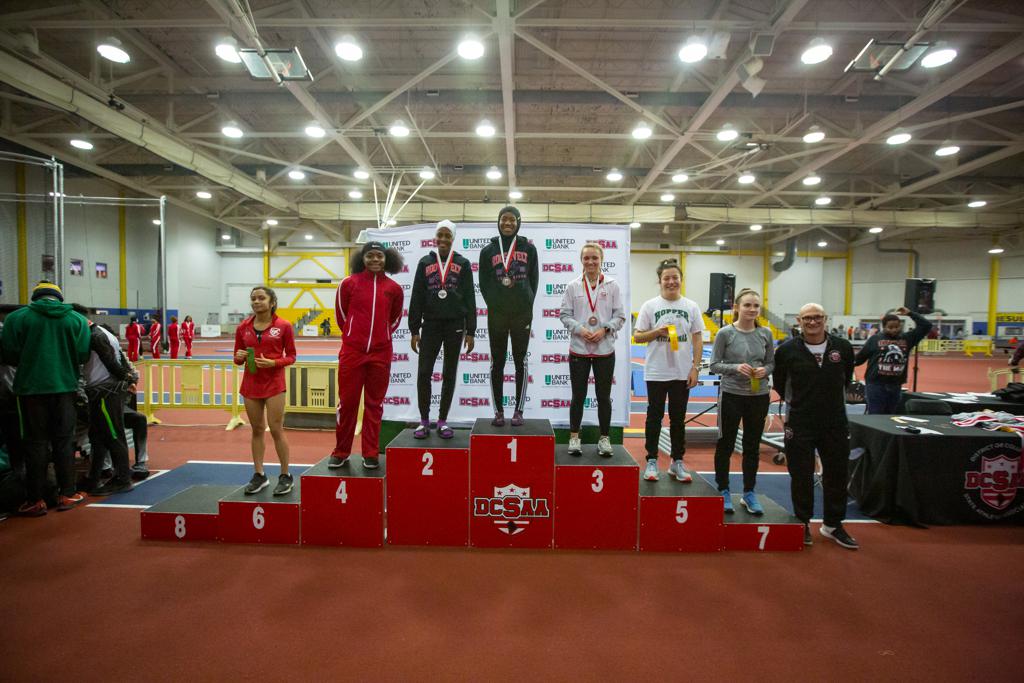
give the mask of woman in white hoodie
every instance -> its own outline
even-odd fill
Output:
[[[616,282],[602,273],[603,249],[598,243],[586,243],[581,250],[583,277],[568,284],[562,301],[560,319],[570,333],[570,373],[571,389],[569,454],[581,456],[582,450],[579,435],[590,375],[593,370],[598,408],[600,435],[598,446],[599,454],[607,457],[613,455],[609,435],[611,416],[611,390],[615,364],[614,344],[617,333],[626,322],[620,288]]]

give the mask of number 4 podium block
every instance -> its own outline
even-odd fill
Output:
[[[219,500],[236,490],[235,486],[196,485],[188,488],[148,508],[140,514],[142,539],[153,540],[194,541],[214,541],[218,539],[218,522]]]
[[[760,495],[758,497],[765,511],[763,515],[757,516],[749,514],[740,503],[740,496],[733,493],[732,497],[735,513],[726,516],[724,543],[727,550],[772,551],[803,551],[803,524],[795,517],[772,500]]]
[[[299,511],[301,479],[289,494],[278,496],[272,495],[273,483],[255,495],[246,495],[242,486],[220,500],[219,507],[218,533],[221,541],[239,543],[294,544],[299,543],[300,518]]]
[[[641,551],[673,552],[688,551],[719,551],[723,549],[724,539],[724,507],[722,498],[716,489],[694,472],[692,483],[682,483],[663,472],[657,482],[640,481],[640,514],[639,547]]]
[[[550,548],[552,543],[552,518],[554,486],[554,435],[548,420],[530,419],[521,427],[494,427],[486,417],[476,420],[470,439],[470,542],[473,547],[526,548]]]
[[[567,446],[561,445],[555,448],[555,488],[556,500],[554,524],[554,546],[559,549],[637,550],[638,508],[637,483],[639,466],[622,446],[614,445],[612,457],[598,456],[595,445],[584,445],[582,456],[569,455]]]
[[[346,464],[336,469],[327,468],[328,456],[302,474],[302,544],[309,545],[364,547],[382,547],[384,540],[384,486],[386,466],[385,457],[380,458],[380,467],[369,471],[363,467],[361,456],[352,455]]]

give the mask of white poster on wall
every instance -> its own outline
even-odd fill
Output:
[[[626,321],[615,342],[616,363],[612,391],[612,425],[628,426],[631,368],[629,352],[630,330],[630,228],[623,226],[580,224],[524,223],[519,234],[532,241],[538,252],[540,274],[527,362],[528,383],[524,413],[527,418],[546,418],[555,426],[568,426],[571,393],[568,362],[569,334],[559,319],[561,302],[567,283],[582,276],[579,252],[585,242],[599,242],[604,250],[604,273],[619,283]],[[385,400],[384,419],[400,421],[419,421],[416,389],[418,358],[411,350],[407,313],[417,262],[434,248],[435,224],[366,231],[367,239],[378,240],[396,248],[406,261],[402,272],[392,276],[405,292],[403,319],[394,336],[394,359],[391,370],[391,383]],[[478,268],[480,251],[498,233],[496,224],[459,224],[453,249],[472,262],[477,300],[477,326],[475,351],[461,354],[449,423],[471,424],[477,417],[493,417],[490,381],[490,353],[487,329],[487,310],[479,289]],[[510,352],[506,356],[504,397],[508,414],[513,410],[515,392],[514,369]],[[442,353],[434,366],[431,419],[436,419],[441,385]],[[585,405],[583,425],[597,424],[597,410],[592,383]]]

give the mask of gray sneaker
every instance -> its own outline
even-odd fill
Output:
[[[269,478],[264,474],[258,473],[254,473],[249,483],[245,487],[243,492],[247,495],[253,495],[265,489],[269,484]]]
[[[657,481],[659,478],[659,474],[657,464],[657,460],[653,459],[649,459],[645,468],[643,478],[648,481]]]
[[[328,468],[333,469],[339,468],[343,466],[348,462],[349,456],[337,456],[331,455],[328,462]]]
[[[669,475],[675,477],[677,481],[684,483],[688,483],[692,482],[692,477],[688,472],[683,465],[682,460],[673,460],[668,471]]]
[[[600,436],[598,443],[598,454],[605,457],[609,457],[613,455],[613,449],[610,440],[608,436]]]
[[[280,474],[278,480],[278,482],[273,491],[273,496],[280,496],[285,495],[291,492],[293,488],[293,477],[289,474]]]
[[[578,436],[570,436],[568,444],[568,453],[571,455],[578,456],[582,455],[582,450],[581,441]]]

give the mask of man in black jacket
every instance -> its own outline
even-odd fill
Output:
[[[802,336],[783,342],[775,352],[774,387],[787,404],[787,417],[785,429],[785,452],[791,480],[791,493],[795,515],[805,524],[804,545],[812,545],[809,525],[813,507],[815,449],[821,458],[824,511],[820,533],[845,548],[858,549],[858,544],[842,527],[847,504],[848,460],[849,456],[848,427],[845,404],[845,391],[853,375],[854,353],[849,341],[826,334],[827,315],[819,304],[807,303],[800,310],[798,319],[802,330]]]
[[[867,414],[893,414],[897,411],[901,396],[902,385],[906,380],[910,353],[932,328],[932,323],[922,316],[904,307],[900,307],[882,317],[882,331],[871,336],[857,354],[855,360],[856,366],[868,362],[865,379]],[[908,315],[915,323],[914,330],[905,333],[900,315]]]

